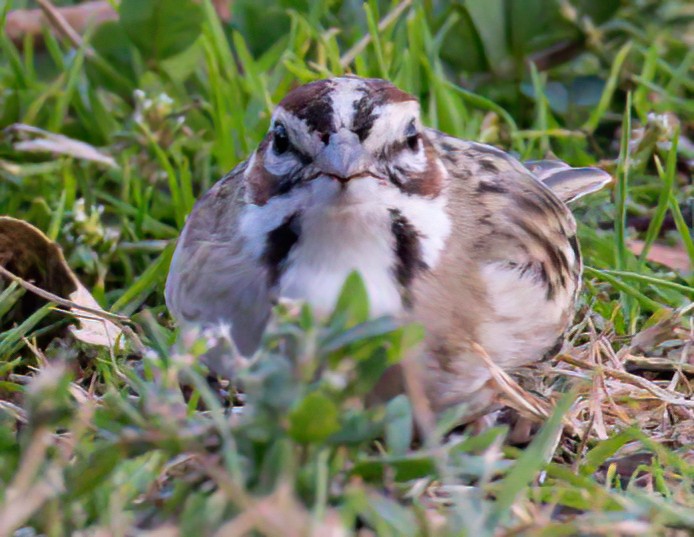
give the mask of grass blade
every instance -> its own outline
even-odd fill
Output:
[[[615,56],[609,76],[597,107],[594,109],[586,123],[584,124],[583,129],[590,133],[594,132],[607,111],[612,101],[613,96],[617,86],[622,66],[633,44],[629,41],[623,45]]]
[[[679,129],[677,129],[673,136],[671,146],[667,158],[666,170],[662,171],[659,161],[656,162],[662,183],[657,206],[654,214],[649,224],[644,240],[643,249],[639,257],[639,263],[642,267],[647,258],[649,252],[653,244],[659,235],[668,210],[671,195],[677,170],[677,152],[679,136]]]
[[[562,419],[571,406],[574,396],[566,393],[560,400],[550,417],[528,447],[523,452],[501,484],[493,510],[488,521],[488,529],[496,528],[509,514],[509,510],[519,495],[523,492],[539,471],[545,465],[555,448],[557,439],[562,427]]]

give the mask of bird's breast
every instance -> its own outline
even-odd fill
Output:
[[[354,271],[358,272],[364,282],[369,298],[371,316],[398,315],[403,309],[402,297],[394,271],[396,264],[396,250],[388,212],[380,208],[359,207],[358,210],[344,209],[308,211],[301,216],[301,235],[289,254],[279,279],[278,290],[280,297],[307,301],[318,315],[328,315],[333,309],[348,275]]]

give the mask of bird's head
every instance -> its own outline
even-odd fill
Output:
[[[247,202],[262,206],[276,196],[286,196],[296,189],[310,188],[324,203],[347,204],[376,200],[389,191],[395,190],[408,195],[436,197],[442,189],[446,171],[421,124],[419,103],[414,97],[384,80],[345,76],[313,82],[292,90],[279,104],[273,113],[269,131],[253,155],[245,172]]]

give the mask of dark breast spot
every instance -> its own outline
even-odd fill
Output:
[[[282,224],[268,233],[262,259],[268,268],[269,280],[270,287],[277,284],[282,274],[286,260],[291,250],[298,240],[300,232],[299,225],[299,213],[295,213],[287,218]]]
[[[412,301],[411,284],[414,278],[419,272],[428,268],[423,259],[420,236],[412,224],[396,209],[390,209],[391,223],[391,230],[395,239],[395,252],[397,260],[394,268],[394,272],[400,288],[401,298],[404,306],[411,307]]]

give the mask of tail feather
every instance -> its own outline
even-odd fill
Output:
[[[586,195],[600,190],[612,180],[611,176],[603,170],[589,167],[579,168],[573,168],[563,161],[555,160],[536,160],[524,162],[524,166],[529,170],[542,182],[548,187],[565,203],[570,203]]]

